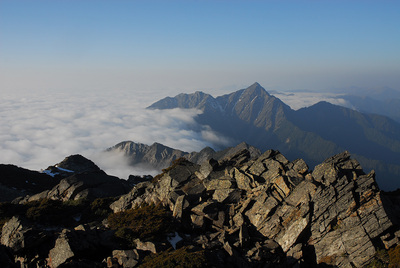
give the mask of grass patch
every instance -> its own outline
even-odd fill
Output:
[[[183,247],[176,250],[169,249],[165,251],[161,252],[157,254],[152,254],[144,258],[143,263],[138,267],[143,268],[163,267],[168,268],[193,268],[208,267],[206,259],[204,250],[196,251],[191,250],[189,247]]]
[[[155,204],[147,205],[147,204],[132,209],[108,215],[108,222],[111,229],[116,230],[115,236],[129,245],[132,244],[134,239],[139,238],[142,240],[159,240],[165,238],[165,235],[173,231],[173,219],[170,211],[160,205],[153,205]]]

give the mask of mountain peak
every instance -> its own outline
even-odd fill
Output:
[[[252,87],[263,87],[257,82],[253,83],[253,84],[249,86],[249,88]]]
[[[100,169],[95,163],[81,155],[77,154],[76,155],[72,155],[67,157],[61,162],[55,165],[57,168],[61,168],[66,170],[70,170],[73,172],[77,173],[88,172],[92,172],[99,171]]]
[[[246,98],[244,99],[251,98],[248,100],[252,100],[253,98],[260,97],[262,98],[271,96],[268,93],[259,83],[255,82],[255,83],[241,91],[241,98]]]

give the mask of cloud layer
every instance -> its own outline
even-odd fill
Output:
[[[193,118],[201,111],[176,109],[160,111],[144,109],[151,103],[170,94],[166,92],[155,92],[151,93],[143,91],[106,91],[100,92],[88,91],[74,93],[44,92],[40,94],[4,95],[0,101],[0,163],[13,164],[30,169],[39,170],[55,164],[72,154],[81,154],[93,161],[110,174],[125,178],[130,174],[157,174],[155,170],[144,170],[139,167],[133,168],[128,166],[124,158],[119,155],[103,154],[103,150],[125,140],[130,140],[147,144],[158,142],[168,146],[190,152],[200,150],[206,146],[226,146],[233,145],[232,141],[216,133],[208,127],[198,126]],[[336,100],[322,95],[304,93],[295,95],[280,93],[276,95],[295,109],[309,105],[323,99],[328,100]]]
[[[121,158],[104,159],[103,150],[125,140],[130,140],[147,144],[159,142],[171,147],[187,151],[195,151],[219,142],[224,142],[223,138],[209,129],[196,126],[194,118],[200,111],[192,110],[183,112],[178,109],[168,111],[146,110],[145,107],[152,102],[164,96],[155,97],[143,92],[87,92],[66,94],[59,93],[2,97],[0,105],[0,163],[13,164],[27,168],[38,170],[59,162],[69,155],[74,154],[81,154],[93,160],[103,168],[115,170],[117,165],[121,169],[125,166]],[[121,172],[114,172],[114,175],[122,176]],[[136,170],[132,170],[127,174],[132,174]],[[197,131],[188,129],[199,129]]]
[[[338,94],[326,92],[325,93],[317,92],[297,91],[295,92],[274,92],[271,94],[280,99],[285,103],[291,107],[292,109],[297,110],[301,108],[310,106],[317,103],[321,101],[325,101],[334,104],[347,107],[351,106],[347,101],[340,97],[340,95]]]

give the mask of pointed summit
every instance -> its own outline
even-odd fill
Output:
[[[270,96],[268,93],[259,83],[256,82],[247,88],[243,89],[240,98],[243,100],[250,101],[256,98],[264,99],[265,98],[269,98]]]
[[[242,95],[249,95],[254,97],[258,96],[262,97],[266,95],[269,96],[270,96],[266,90],[257,82],[256,82],[250,86],[243,91]]]
[[[248,89],[253,89],[254,88],[255,89],[260,88],[264,90],[262,86],[257,82],[254,83],[247,88]]]

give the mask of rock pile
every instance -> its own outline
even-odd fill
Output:
[[[24,265],[35,265],[39,267],[156,267],[168,260],[176,263],[189,259],[204,260],[203,266],[222,267],[309,267],[320,265],[327,267],[364,267],[373,261],[379,249],[392,249],[399,244],[400,234],[397,215],[399,211],[398,194],[384,195],[376,185],[374,171],[366,175],[357,161],[351,158],[347,151],[328,159],[311,171],[303,160],[288,161],[279,151],[270,150],[253,160],[248,150],[242,150],[220,161],[211,159],[199,165],[182,158],[175,161],[173,165],[150,181],[139,182],[125,195],[111,189],[112,181],[104,178],[103,184],[111,187],[108,195],[84,195],[84,189],[98,189],[94,187],[82,187],[97,177],[101,181],[102,175],[96,171],[73,176],[62,180],[55,188],[39,196],[56,200],[78,200],[82,197],[120,196],[110,202],[111,215],[120,215],[150,204],[164,206],[170,215],[172,225],[156,236],[143,236],[123,228],[112,228],[112,218],[98,218],[94,221],[78,222],[71,226],[56,226],[44,228],[22,217],[12,217],[2,228],[0,263],[12,267],[17,261]],[[122,244],[118,237],[129,237],[129,243]],[[155,263],[161,256],[165,256],[164,262]],[[28,198],[18,204],[30,204]],[[149,256],[154,259],[150,266]],[[83,174],[92,174],[90,178]],[[41,199],[37,195],[33,200]],[[114,219],[120,225],[124,223]]]
[[[363,267],[372,260],[378,247],[383,245],[392,246],[385,239],[390,237],[396,241],[399,234],[393,221],[382,204],[382,195],[376,184],[374,171],[365,175],[357,160],[350,159],[350,154],[345,152],[328,159],[316,167],[313,172],[309,172],[306,163],[301,159],[290,162],[277,151],[269,150],[255,160],[249,161],[249,153],[245,149],[228,159],[218,162],[212,159],[199,166],[184,160],[177,163],[175,167],[164,173],[157,183],[146,182],[136,185],[129,194],[123,196],[111,205],[114,212],[123,211],[145,203],[161,203],[168,207],[173,214],[190,233],[180,234],[186,244],[194,244],[206,249],[217,248],[229,255],[232,265],[240,264],[281,263],[285,259],[285,265],[291,265],[308,263],[325,264],[343,267]]]

